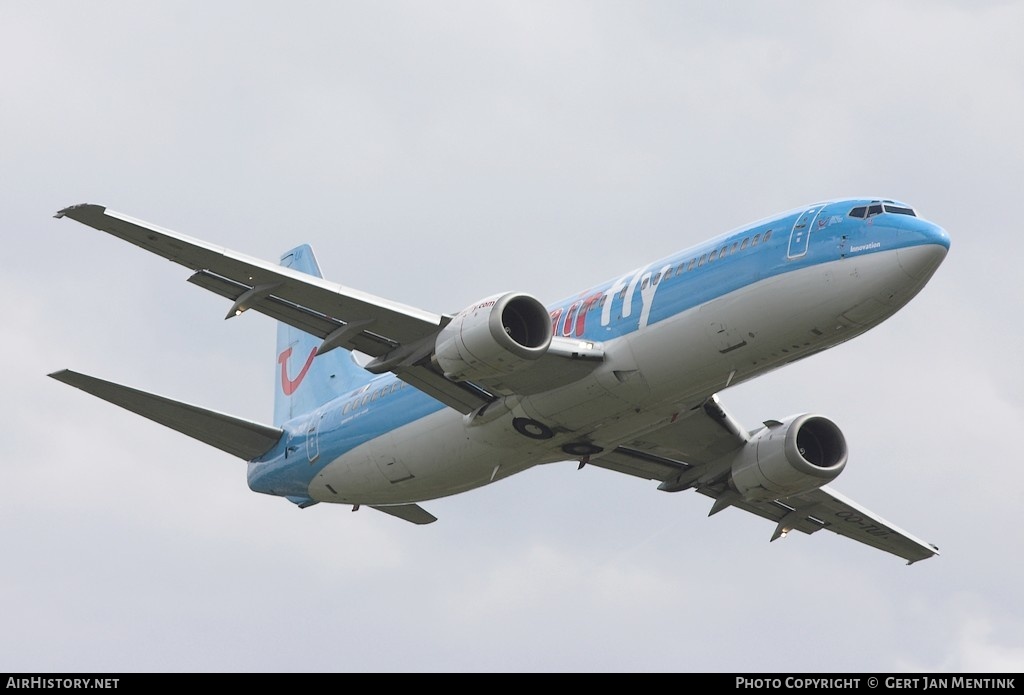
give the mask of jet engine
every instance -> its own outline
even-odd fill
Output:
[[[845,467],[848,455],[846,440],[840,429],[831,420],[817,415],[804,414],[793,416],[782,422],[772,422],[757,433],[738,455],[731,467],[731,481],[736,490],[746,499],[782,498],[814,490],[836,478]]]
[[[547,352],[552,339],[551,317],[540,301],[529,295],[518,293],[505,293],[479,301],[456,315],[439,333],[435,343],[434,360],[448,378],[455,380],[486,380],[505,376],[529,366]]]

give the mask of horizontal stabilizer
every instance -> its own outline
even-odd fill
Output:
[[[403,505],[379,506],[372,506],[372,508],[418,525],[423,525],[435,522],[437,518],[416,504],[405,504]]]
[[[280,440],[283,430],[166,398],[68,370],[61,370],[48,376],[72,386],[245,460],[251,460],[267,452]]]

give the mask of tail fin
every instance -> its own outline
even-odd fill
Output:
[[[274,425],[280,425],[292,418],[314,410],[330,400],[370,381],[374,376],[357,364],[352,353],[342,348],[336,348],[319,356],[315,356],[321,339],[283,323],[278,323],[275,388]],[[323,277],[310,245],[302,245],[282,255],[281,265],[317,277]]]

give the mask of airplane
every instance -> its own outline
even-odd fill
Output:
[[[310,245],[294,247],[276,265],[162,228],[92,203],[67,207],[55,214],[111,234],[192,270],[189,282],[229,299],[228,319],[253,309],[278,321],[273,425],[254,422],[65,369],[48,375],[245,460],[250,490],[283,497],[303,509],[320,502],[372,508],[418,525],[437,520],[420,503],[488,485],[541,464],[571,461],[657,482],[661,492],[692,490],[713,499],[710,516],[732,506],[773,522],[772,541],[798,530],[808,535],[824,529],[905,559],[909,564],[938,555],[938,550],[827,486],[844,470],[848,457],[847,439],[832,419],[810,412],[769,420],[749,431],[723,407],[718,392],[857,337],[894,314],[923,288],[948,253],[949,234],[901,202],[879,198],[846,198],[804,206],[749,224],[625,273],[547,306],[525,291],[493,293],[456,313],[437,314],[326,281]]]

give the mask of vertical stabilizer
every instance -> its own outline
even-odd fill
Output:
[[[351,352],[339,347],[316,357],[316,352],[321,343],[321,339],[280,322],[278,326],[275,372],[275,394],[274,425],[280,425],[292,418],[314,410],[334,398],[370,381],[374,376],[358,365]],[[282,255],[280,265],[317,277],[322,275],[313,251],[309,245],[302,245]]]

